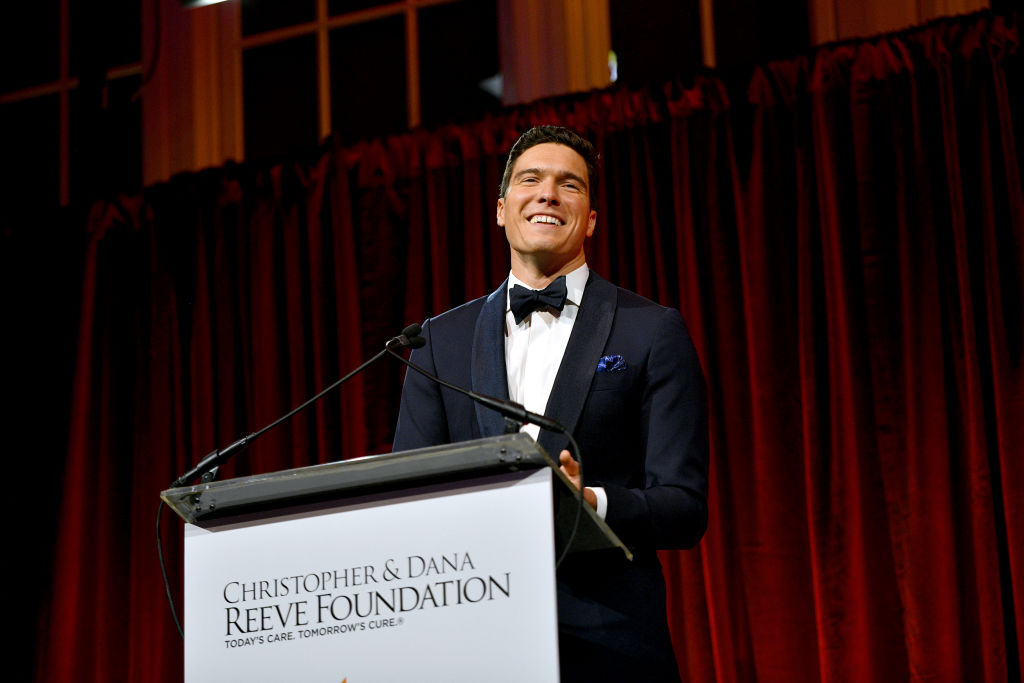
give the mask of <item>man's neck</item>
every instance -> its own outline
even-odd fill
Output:
[[[511,263],[511,273],[530,288],[535,289],[542,289],[559,277],[570,273],[586,263],[585,255],[581,253],[569,261],[562,263],[545,264],[519,257],[513,252]]]

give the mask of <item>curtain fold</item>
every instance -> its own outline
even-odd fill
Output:
[[[873,39],[839,44],[757,68],[741,101],[713,75],[655,90],[611,90],[548,100],[469,123],[344,146],[330,139],[315,160],[262,169],[232,165],[195,174],[92,208],[83,258],[81,307],[64,487],[50,601],[39,645],[40,681],[181,680],[182,646],[168,612],[153,545],[153,519],[160,490],[209,451],[259,429],[358,365],[406,326],[493,290],[508,273],[508,249],[494,213],[504,154],[522,130],[542,122],[569,125],[595,141],[603,162],[594,202],[599,223],[587,251],[590,266],[614,282],[684,312],[708,379],[712,457],[709,531],[696,550],[663,552],[672,633],[682,674],[687,681],[1004,680],[1020,678],[1024,637],[1024,202],[1020,137],[1024,120],[1019,15],[982,13]],[[384,360],[307,411],[262,437],[218,474],[225,478],[383,452],[390,448],[403,369]],[[181,607],[181,524],[165,515],[162,541],[176,604]]]

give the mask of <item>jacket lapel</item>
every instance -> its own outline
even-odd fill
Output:
[[[472,387],[475,392],[498,398],[508,399],[508,387],[505,357],[504,323],[505,315],[507,280],[485,300],[475,326],[472,350]],[[475,404],[475,414],[480,435],[484,437],[500,435],[504,432],[504,418],[494,410]]]
[[[574,431],[584,407],[592,380],[611,331],[616,310],[617,290],[615,286],[591,271],[580,308],[575,322],[546,407],[545,415],[557,421],[570,432]],[[542,430],[537,442],[556,460],[559,452],[568,446],[568,440],[564,435]],[[503,373],[502,382],[507,385]]]

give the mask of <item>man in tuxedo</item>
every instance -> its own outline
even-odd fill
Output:
[[[590,200],[598,172],[593,145],[567,129],[542,125],[523,134],[510,151],[497,202],[497,224],[504,228],[511,250],[510,276],[496,292],[425,321],[422,333],[428,343],[410,359],[451,382],[485,394],[511,399],[560,422],[576,436],[585,466],[583,483],[565,435],[524,427],[548,453],[558,453],[561,467],[596,511],[635,554],[631,563],[618,550],[571,554],[558,571],[559,646],[563,680],[677,681],[678,673],[667,626],[664,582],[656,549],[692,547],[705,531],[708,458],[705,385],[694,347],[678,310],[663,307],[610,283],[588,269],[583,245],[598,223]],[[406,376],[393,449],[404,450],[501,434],[505,426],[501,416],[410,371]]]

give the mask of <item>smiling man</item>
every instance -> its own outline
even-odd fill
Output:
[[[568,129],[544,125],[527,131],[511,149],[497,200],[497,224],[504,228],[512,252],[509,278],[493,293],[424,322],[426,345],[412,354],[412,360],[451,382],[486,394],[514,400],[563,424],[574,433],[586,464],[583,483],[563,435],[524,427],[548,453],[558,453],[563,470],[584,492],[584,498],[635,553],[630,563],[618,551],[578,553],[567,558],[558,571],[559,647],[563,681],[678,681],[678,673],[667,626],[664,582],[656,549],[690,548],[701,539],[707,524],[708,449],[704,381],[694,347],[679,313],[615,286],[588,269],[584,245],[598,225],[591,199],[597,177],[596,153],[590,143]],[[503,433],[503,417],[413,373],[407,373],[393,449],[401,450],[462,441]]]
[[[590,205],[589,179],[590,175],[584,158],[570,147],[555,142],[544,142],[523,150],[514,163],[514,167],[507,167],[497,205],[497,224],[504,227],[511,250],[511,272],[533,289],[542,289],[558,277],[569,274],[585,264],[584,241],[593,234],[598,216]]]

